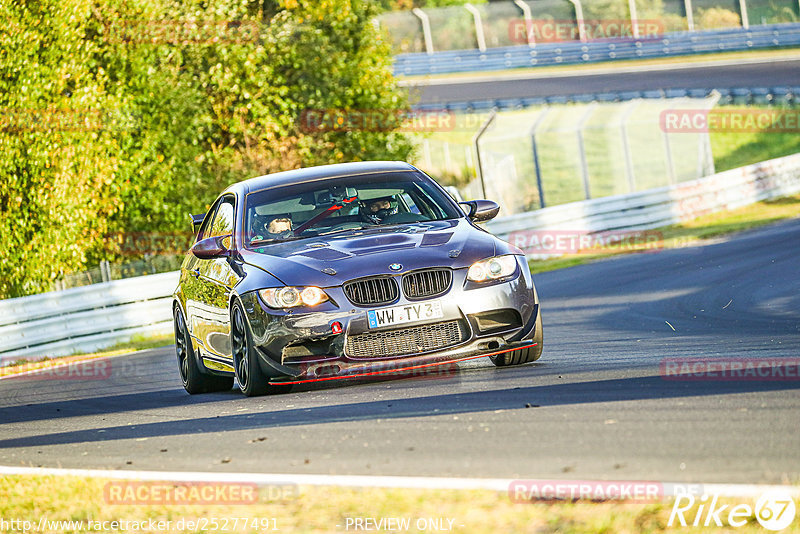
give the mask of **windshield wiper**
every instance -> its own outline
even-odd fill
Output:
[[[251,247],[263,244],[273,244],[280,243],[302,239],[306,238],[308,236],[292,236],[294,237],[278,238],[268,238],[253,240],[249,242],[249,247]]]
[[[315,236],[331,235],[339,233],[355,231],[360,231],[368,229],[378,228],[381,226],[377,225],[369,224],[370,225],[365,225],[357,227],[351,228],[341,229],[328,231],[315,234]]]

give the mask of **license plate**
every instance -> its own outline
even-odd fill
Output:
[[[436,301],[421,303],[411,304],[376,310],[372,310],[368,311],[369,328],[379,328],[387,326],[419,321],[434,319],[443,317],[441,303]]]

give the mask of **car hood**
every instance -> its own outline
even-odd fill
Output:
[[[322,287],[336,286],[352,279],[381,274],[396,274],[427,267],[464,268],[479,260],[496,254],[498,247],[506,244],[492,235],[474,227],[465,219],[457,219],[370,229],[268,245],[252,250],[242,250],[243,261],[268,272],[287,285],[312,285]],[[390,264],[401,264],[401,268],[397,270],[390,269]]]

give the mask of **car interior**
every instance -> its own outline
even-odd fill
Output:
[[[247,214],[247,226],[251,242],[270,240],[280,241],[288,238],[355,229],[374,224],[386,225],[415,223],[445,218],[446,214],[413,182],[397,184],[366,184],[361,188],[336,186],[301,193],[277,200],[249,207]],[[386,215],[378,221],[367,216],[371,213],[369,206],[377,201],[383,206],[390,206],[385,211]],[[289,220],[287,231],[277,234],[269,232],[270,222]]]

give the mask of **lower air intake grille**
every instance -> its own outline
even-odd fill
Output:
[[[403,290],[407,298],[411,299],[428,298],[440,295],[446,292],[450,287],[452,280],[452,272],[447,269],[431,269],[409,273],[403,277]]]
[[[399,296],[399,291],[397,283],[393,278],[370,278],[346,283],[343,288],[348,299],[353,303],[360,306],[375,306],[394,302]]]
[[[368,358],[391,357],[429,352],[446,348],[457,344],[466,340],[468,333],[461,320],[451,321],[405,328],[401,330],[367,333],[348,337],[346,347],[346,355],[355,358]]]

